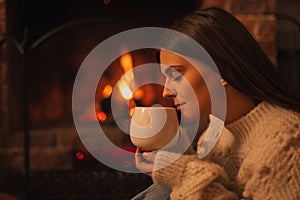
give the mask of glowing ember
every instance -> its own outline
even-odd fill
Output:
[[[84,155],[82,152],[77,152],[76,155],[75,155],[77,159],[82,160],[83,160],[85,156]]]
[[[105,122],[107,120],[107,116],[105,112],[97,112],[97,119],[101,122]]]

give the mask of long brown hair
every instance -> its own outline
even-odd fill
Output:
[[[240,21],[239,21],[232,15],[223,9],[212,7],[200,10],[196,10],[183,17],[175,22],[171,29],[185,34],[197,41],[209,54],[217,65],[222,77],[235,88],[254,99],[258,102],[263,101],[289,109],[300,111],[300,95],[295,91],[293,91],[283,79],[277,69],[267,56],[257,42]],[[168,42],[173,43],[177,39]]]

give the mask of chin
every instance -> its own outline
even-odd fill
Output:
[[[195,116],[196,117],[189,116],[191,115],[186,115],[183,113],[181,113],[181,122],[185,124],[195,124],[197,121],[198,123],[200,118]]]

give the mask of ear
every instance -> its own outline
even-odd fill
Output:
[[[228,82],[223,79],[221,79],[221,82],[223,86],[227,86]]]

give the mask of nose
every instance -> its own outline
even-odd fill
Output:
[[[163,90],[163,97],[166,98],[172,98],[176,97],[176,92],[172,91],[172,90],[165,86]]]

